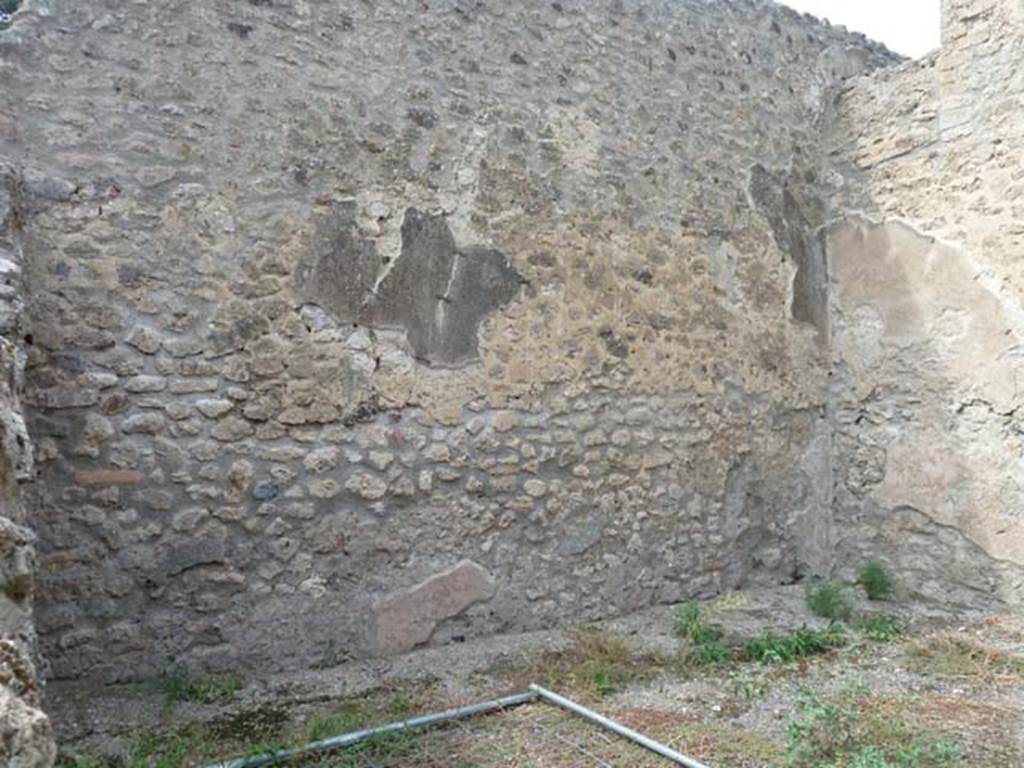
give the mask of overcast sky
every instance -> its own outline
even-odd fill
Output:
[[[912,57],[919,57],[938,47],[940,31],[940,0],[778,0],[792,8],[826,18],[834,24],[841,24],[852,30],[862,32],[874,39],[884,43],[895,52]]]

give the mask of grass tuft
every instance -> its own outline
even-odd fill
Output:
[[[869,639],[881,642],[889,642],[900,638],[903,634],[903,629],[900,624],[894,617],[882,615],[873,615],[860,618],[854,624],[855,628]]]
[[[713,666],[730,662],[734,659],[733,650],[723,642],[724,632],[720,625],[710,624],[706,621],[701,605],[696,601],[689,601],[678,607],[675,628],[676,634],[688,641],[690,646],[683,654],[683,662],[700,666]]]
[[[730,647],[719,641],[712,641],[694,647],[690,652],[688,658],[692,663],[698,666],[714,666],[722,664],[727,664],[735,659],[734,651]]]
[[[915,726],[906,700],[871,699],[848,694],[826,698],[806,690],[799,701],[797,715],[787,723],[787,768],[948,768],[963,765],[966,752],[962,744]]]
[[[337,712],[320,715],[311,719],[307,725],[305,733],[306,741],[317,741],[364,728],[368,721],[368,717],[363,708],[356,705],[352,705]]]
[[[924,640],[908,643],[907,648],[909,666],[915,671],[942,677],[973,679],[989,683],[1001,678],[1019,679],[1024,676],[1024,658],[1006,651],[986,645],[972,638],[947,632]]]
[[[689,601],[678,607],[676,619],[676,634],[686,639],[695,645],[701,645],[720,641],[724,633],[720,626],[707,623],[700,604],[696,601]]]
[[[242,687],[242,679],[234,673],[217,673],[195,674],[182,665],[176,665],[158,676],[155,681],[155,686],[164,696],[167,701],[172,703],[185,702],[204,704],[227,704],[234,701]]]
[[[783,663],[825,653],[846,645],[848,640],[842,625],[834,624],[822,630],[811,629],[804,627],[786,635],[776,635],[769,631],[743,645],[741,655],[744,660],[766,663]]]
[[[863,589],[869,600],[885,600],[890,598],[894,595],[896,588],[895,579],[887,567],[875,560],[864,565],[859,574],[858,583]]]
[[[840,584],[830,581],[826,581],[816,584],[809,585],[806,592],[806,604],[812,613],[820,617],[832,620],[847,620],[852,614],[853,608],[851,600],[846,589]]]
[[[627,684],[651,677],[668,664],[668,659],[649,653],[637,653],[630,642],[620,634],[597,627],[587,626],[579,628],[573,633],[571,645],[564,649],[516,658],[504,674],[509,675],[517,688],[525,688],[530,682],[539,682],[550,688],[565,689],[582,696],[602,697],[621,689]]]

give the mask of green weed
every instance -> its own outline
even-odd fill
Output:
[[[317,716],[310,720],[306,728],[306,740],[311,741],[318,741],[365,727],[367,720],[367,716],[363,709],[357,705],[352,705],[338,712]]]
[[[128,768],[183,768],[187,759],[198,754],[207,754],[210,750],[209,737],[201,734],[176,734],[165,737],[149,735],[139,737],[129,744],[126,763]]]
[[[847,644],[848,640],[842,625],[834,624],[822,630],[815,630],[804,627],[786,635],[776,635],[769,631],[743,645],[741,655],[744,660],[766,663],[782,663],[824,653]]]
[[[692,649],[689,657],[692,662],[700,666],[712,666],[727,663],[734,660],[734,653],[729,647],[718,641],[712,641],[699,645]]]
[[[975,679],[986,682],[992,682],[999,678],[1009,678],[1017,680],[1024,676],[1024,658],[1001,649],[991,647],[969,637],[947,633],[907,644],[908,665],[915,671],[943,677]]]
[[[756,668],[752,671],[748,668],[743,668],[733,678],[734,688],[737,694],[742,696],[745,701],[750,702],[764,698],[771,689],[772,681],[769,675],[761,668]]]
[[[176,665],[158,676],[155,681],[155,686],[169,703],[186,702],[205,704],[227,704],[234,701],[242,687],[242,679],[234,673],[217,673],[195,674],[182,665]]]
[[[538,656],[531,656],[516,664],[510,673],[522,686],[539,681],[551,688],[568,688],[580,693],[603,696],[620,689],[628,683],[651,676],[657,669],[665,665],[666,661],[654,654],[637,653],[627,639],[616,633],[597,627],[581,627],[574,632],[572,644],[563,650],[548,652]]]
[[[393,733],[372,736],[349,747],[328,752],[310,762],[304,764],[311,766],[319,766],[323,768],[366,768],[380,764],[413,764],[412,759],[420,753],[420,744],[418,735],[410,731],[400,731]]]
[[[710,666],[726,663],[733,660],[733,652],[722,640],[724,632],[720,626],[707,623],[701,605],[695,601],[690,601],[679,606],[676,616],[675,628],[676,634],[688,641],[691,647],[684,654],[685,661],[700,666]]]
[[[714,643],[720,641],[724,633],[720,626],[707,623],[704,617],[702,609],[699,603],[695,601],[690,601],[679,606],[676,618],[676,634],[688,640],[695,645],[700,645],[708,643]]]
[[[832,620],[844,620],[851,617],[853,606],[846,589],[840,584],[829,581],[825,581],[817,584],[809,585],[806,592],[806,603],[811,612],[820,617]]]
[[[854,697],[849,695],[827,698],[805,691],[798,705],[798,714],[787,725],[787,768],[946,768],[963,764],[965,753],[963,746],[929,731],[915,728],[904,701],[893,702]]]
[[[858,583],[863,589],[869,600],[884,600],[892,597],[895,592],[896,586],[895,580],[888,568],[877,561],[873,561],[866,564],[859,573]]]
[[[902,636],[903,630],[895,618],[883,615],[874,615],[860,618],[853,624],[857,630],[870,639],[882,642],[887,642],[895,640]]]

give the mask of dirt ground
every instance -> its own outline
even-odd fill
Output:
[[[511,636],[424,650],[393,659],[359,662],[219,687],[197,675],[187,686],[169,687],[167,681],[97,689],[55,684],[47,692],[62,745],[62,764],[69,767],[184,768],[291,746],[361,728],[518,692],[537,681],[715,768],[941,768],[951,766],[1002,768],[1024,765],[1024,616],[1008,613],[959,613],[908,599],[872,602],[860,597],[838,647],[789,659],[748,660],[740,653],[716,663],[695,663],[693,644],[676,632],[678,607],[666,606],[584,628]],[[478,717],[418,734],[375,739],[355,749],[306,758],[295,764],[351,768],[425,766],[546,768],[662,766],[671,763],[546,703],[534,703],[489,716]],[[754,637],[784,638],[804,627],[812,632],[825,630],[829,622],[810,615],[801,586],[732,593],[702,606],[703,619],[722,628],[724,645],[737,650]],[[899,628],[879,638],[863,628],[870,616],[886,616],[886,626]]]

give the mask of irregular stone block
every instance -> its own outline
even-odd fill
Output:
[[[338,449],[333,447],[326,447],[317,449],[312,451],[303,458],[303,465],[310,473],[320,473],[335,468],[338,462]]]
[[[30,529],[17,525],[5,517],[0,517],[0,592],[16,602],[21,602],[32,594],[36,567],[35,535]]]
[[[56,745],[50,720],[40,709],[34,669],[22,653],[9,641],[1,641],[0,646],[0,675],[5,681],[0,687],[0,763],[11,768],[48,768],[54,764],[56,757]]]
[[[139,375],[131,378],[126,381],[124,386],[127,391],[133,393],[150,393],[162,391],[166,388],[167,382],[165,378],[160,376]]]
[[[544,496],[547,491],[547,487],[544,482],[536,479],[529,479],[525,481],[523,488],[525,492],[530,496],[534,498],[539,498]]]
[[[379,477],[366,473],[356,473],[349,478],[345,485],[346,489],[368,500],[374,500],[382,498],[385,494],[387,489],[387,485],[385,481]]]
[[[162,414],[156,413],[141,413],[130,416],[123,421],[121,427],[122,431],[127,434],[155,434],[163,428],[165,422]]]
[[[196,407],[203,416],[213,419],[219,418],[229,412],[235,406],[231,401],[219,399],[201,399],[196,402]]]
[[[162,339],[156,331],[142,326],[139,326],[134,328],[127,339],[127,343],[145,354],[153,355],[162,347]]]
[[[252,435],[255,430],[251,424],[241,418],[233,417],[228,417],[218,423],[216,427],[211,431],[211,437],[222,442],[230,442],[244,438]]]
[[[470,560],[463,560],[453,567],[432,576],[415,586],[386,596],[373,607],[376,628],[375,651],[382,655],[403,652],[428,641],[439,623],[458,615],[475,603],[490,599],[495,593],[495,582],[483,567]]]
[[[92,389],[74,386],[61,386],[37,392],[34,399],[41,407],[53,409],[63,409],[84,407],[95,405],[99,399],[98,392]]]

